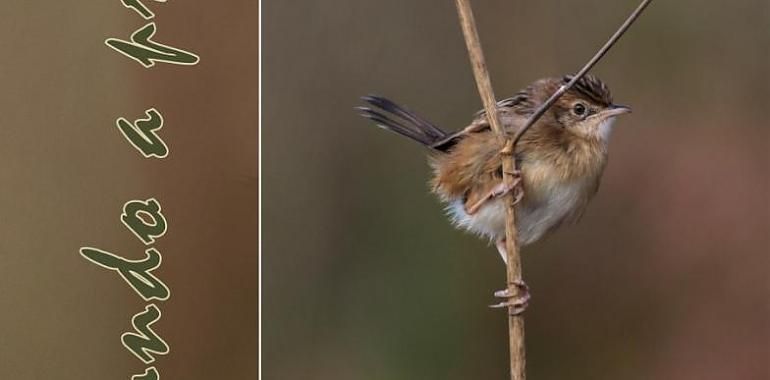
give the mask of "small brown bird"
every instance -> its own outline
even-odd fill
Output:
[[[514,155],[519,164],[524,195],[516,205],[517,225],[519,244],[524,246],[534,242],[563,224],[576,222],[584,212],[588,203],[598,190],[600,179],[607,162],[607,146],[615,116],[630,112],[630,108],[613,104],[609,88],[595,76],[586,75],[569,90],[523,135],[516,148]],[[361,115],[374,121],[381,127],[412,139],[430,148],[430,163],[435,172],[431,184],[432,190],[447,206],[448,214],[455,225],[495,241],[501,255],[505,261],[505,206],[501,197],[510,190],[503,184],[500,151],[504,148],[490,127],[484,112],[479,112],[469,126],[457,132],[449,134],[412,112],[382,97],[368,96],[361,98],[375,108],[357,107]],[[561,79],[551,78],[538,80],[512,97],[498,102],[499,115],[506,132],[512,136],[547,98],[572,78],[568,76]]]

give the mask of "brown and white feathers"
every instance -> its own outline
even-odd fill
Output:
[[[613,105],[611,93],[606,85],[594,76],[586,75],[559,99],[521,138],[514,154],[522,173],[524,195],[517,207],[517,225],[520,245],[528,245],[561,225],[578,220],[598,188],[601,176],[607,161],[607,145],[612,124],[616,115],[627,112],[629,108]],[[430,182],[432,190],[446,203],[448,212],[453,222],[460,227],[498,241],[504,237],[505,209],[501,198],[488,196],[502,182],[500,151],[502,147],[496,136],[490,128],[484,112],[480,111],[467,127],[455,133],[449,134],[412,112],[382,97],[368,96],[362,99],[376,108],[358,107],[361,115],[374,121],[381,127],[413,139],[430,148],[430,162],[435,174]],[[540,105],[571,77],[539,79],[512,97],[497,103],[502,124],[508,133],[514,134]],[[481,208],[469,207],[481,203]]]

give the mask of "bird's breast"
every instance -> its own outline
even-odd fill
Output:
[[[538,240],[545,234],[566,222],[575,221],[583,212],[595,190],[595,181],[585,178],[562,181],[556,180],[545,180],[537,181],[527,180],[525,173],[524,185],[525,195],[517,210],[517,214],[520,244],[525,245]]]
[[[540,182],[527,185],[525,173],[524,190],[524,197],[516,207],[517,213],[516,221],[518,232],[519,242],[522,246],[535,242],[545,234],[563,223],[576,220],[584,210],[594,191],[589,181],[573,181],[565,183],[550,183]],[[457,226],[486,237],[493,241],[501,239],[505,236],[505,222],[506,214],[504,200],[500,198],[489,200],[475,214],[468,214],[462,199],[458,198],[449,202],[447,210],[453,222]]]
[[[521,160],[522,184],[525,194],[517,207],[517,224],[519,243],[525,245],[535,242],[548,232],[565,223],[573,222],[579,219],[591,198],[597,190],[600,177],[606,162],[606,155],[601,146],[573,144],[570,149],[542,149],[531,151]],[[494,240],[502,239],[505,234],[505,205],[503,199],[497,198],[488,201],[472,214],[467,213],[467,198],[459,192],[439,192],[448,203],[447,210],[455,225]],[[500,162],[498,156],[491,154],[482,161],[491,163]],[[458,169],[446,171],[452,173],[462,171]],[[468,176],[476,180],[484,176]],[[486,173],[488,168],[486,166],[479,172]],[[442,189],[441,181],[435,188]],[[443,181],[451,184],[458,181]],[[471,170],[474,174],[480,170]],[[463,169],[468,165],[458,167]],[[496,164],[488,167],[494,168]]]

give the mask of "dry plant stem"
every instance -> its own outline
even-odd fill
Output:
[[[514,176],[518,171],[513,155],[516,145],[522,136],[545,112],[553,103],[587,73],[607,52],[627,30],[652,0],[643,0],[640,4],[608,41],[570,81],[555,93],[528,119],[526,123],[512,138],[508,138],[498,118],[496,103],[471,7],[468,0],[456,0],[457,7],[461,25],[468,50],[477,86],[491,127],[505,147],[501,152],[504,183],[514,184]],[[510,192],[506,197],[506,239],[507,267],[507,281],[509,293],[515,294],[518,290],[515,284],[521,282],[522,274],[520,256],[517,244],[517,231],[515,227],[515,212],[514,193]],[[509,334],[510,372],[512,380],[525,380],[524,322],[522,315],[514,315],[513,307],[509,307]]]
[[[513,158],[513,140],[509,139],[499,120],[497,112],[496,102],[482,50],[473,14],[468,0],[456,0],[459,17],[478,89],[492,130],[497,134],[499,140],[504,144],[504,148],[501,152],[504,183],[510,185],[514,184],[515,162]],[[514,294],[518,291],[514,284],[521,281],[521,263],[517,243],[517,233],[515,225],[514,192],[509,192],[506,196],[506,241],[507,263],[507,281],[509,293]],[[509,307],[509,338],[510,370],[511,380],[525,380],[524,319],[522,315],[513,315],[513,307]]]

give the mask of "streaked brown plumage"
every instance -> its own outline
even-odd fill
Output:
[[[517,206],[517,226],[520,244],[527,245],[563,224],[577,221],[596,192],[607,160],[607,145],[612,123],[616,115],[630,111],[627,107],[613,105],[609,88],[595,76],[587,75],[568,91],[522,136],[514,155],[520,164],[524,194]],[[450,135],[415,114],[384,98],[369,95],[363,99],[380,110],[359,106],[362,115],[373,120],[381,127],[411,138],[431,148],[430,163],[434,170],[434,176],[430,182],[432,189],[447,206],[448,212],[456,225],[498,242],[498,249],[504,236],[505,211],[501,196],[506,190],[502,186],[500,153],[502,146],[487,122],[485,113],[479,112],[468,127]],[[566,77],[561,79],[551,78],[538,80],[511,98],[498,102],[499,115],[506,131],[512,135],[523,125],[536,108],[570,78]]]

